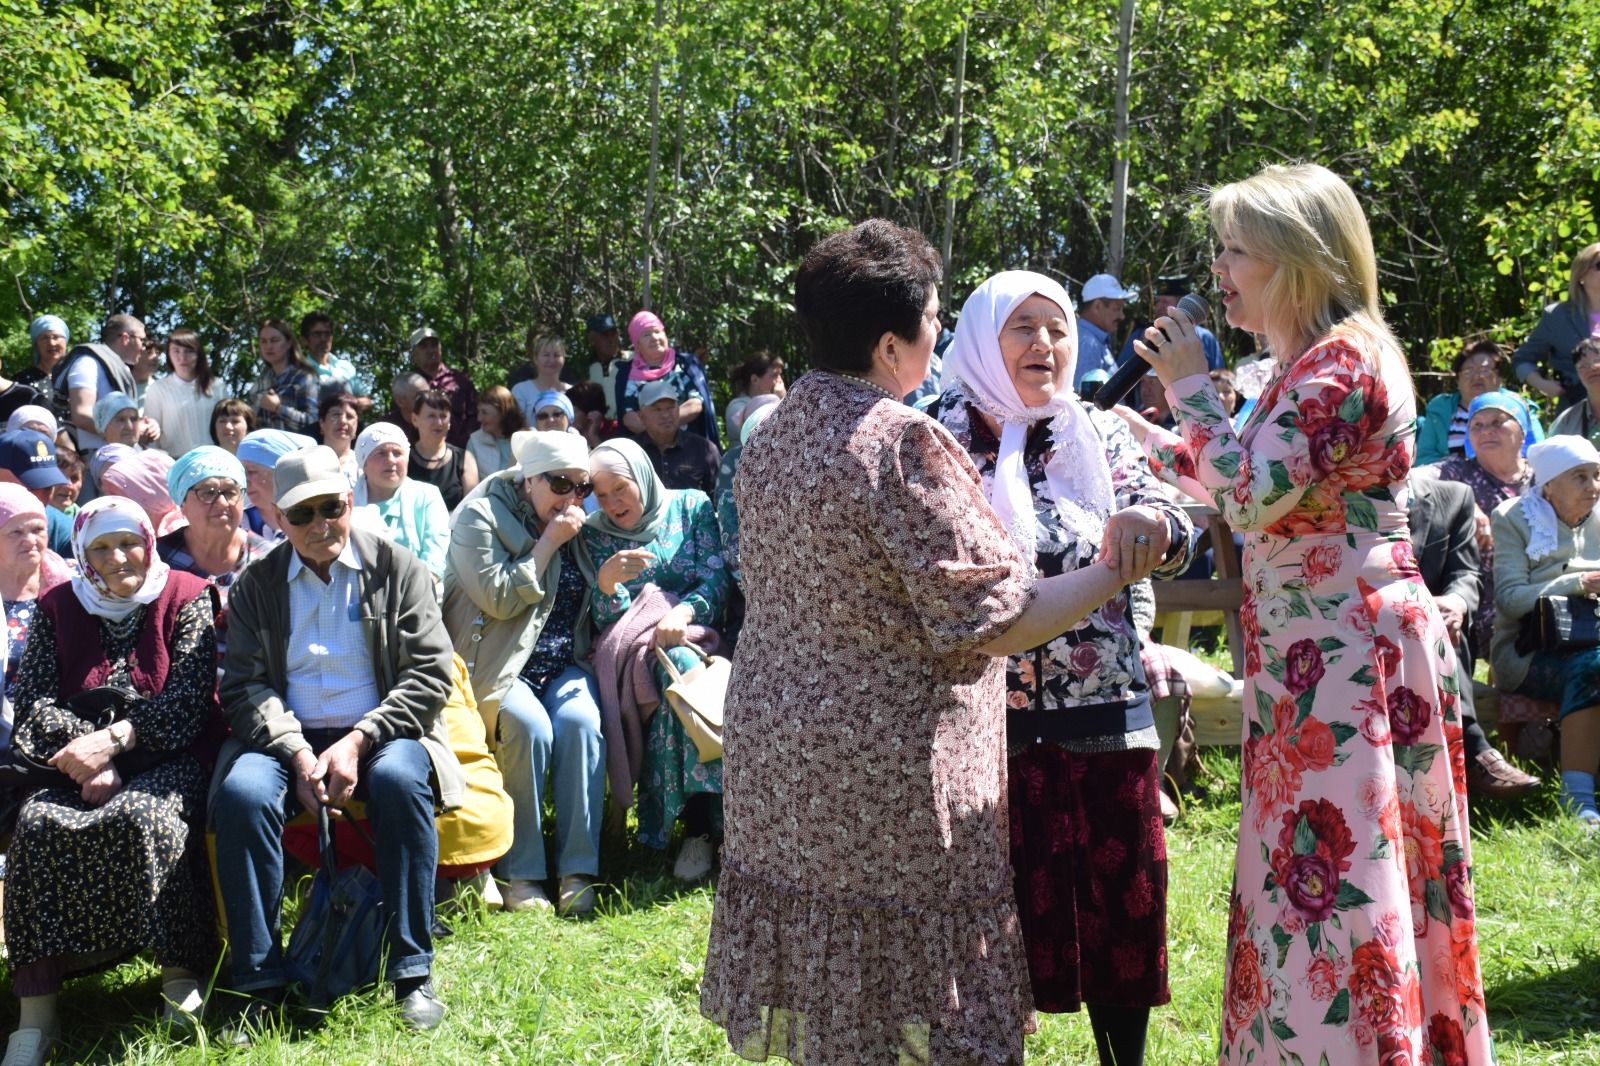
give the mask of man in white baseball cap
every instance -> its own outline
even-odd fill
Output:
[[[1074,389],[1078,387],[1084,374],[1099,367],[1109,373],[1116,368],[1114,336],[1123,318],[1123,308],[1126,301],[1137,296],[1137,290],[1125,289],[1115,277],[1106,273],[1093,275],[1084,283],[1081,293],[1077,318],[1078,352],[1074,375]]]

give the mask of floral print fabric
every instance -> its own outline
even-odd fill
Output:
[[[618,621],[632,605],[632,595],[651,583],[693,607],[696,624],[715,628],[720,625],[730,583],[711,502],[700,490],[662,490],[666,496],[658,536],[648,544],[638,544],[585,527],[581,534],[596,568],[620,550],[644,548],[655,557],[632,581],[617,585],[617,595],[608,597],[595,587],[592,612],[596,625],[603,630]],[[652,715],[647,730],[638,799],[639,840],[647,846],[664,850],[682,807],[693,794],[722,792],[722,760],[700,763],[697,751],[673,712],[665,705]],[[668,652],[678,670],[687,671],[699,660],[685,648]],[[670,682],[659,664],[655,670],[658,685],[663,693]]]
[[[1129,608],[1129,594],[1126,590],[1043,647],[1007,660],[1007,701],[1010,714],[1083,708],[1111,703],[1135,705],[1148,702],[1147,683],[1140,666],[1140,641]],[[1103,438],[1117,509],[1140,505],[1158,510],[1179,534],[1178,547],[1155,573],[1164,577],[1181,573],[1192,559],[1192,524],[1183,508],[1170,502],[1163,494],[1125,423],[1114,414],[1091,409],[1091,419]],[[1024,449],[1024,460],[1033,494],[1037,525],[1037,570],[1047,578],[1093,564],[1101,546],[1075,536],[1056,515],[1045,470],[1050,441],[1048,422],[1041,422],[1031,431]],[[968,452],[988,488],[998,455],[998,441],[958,389],[942,393],[929,414],[945,426]],[[1066,741],[1073,750],[1106,750],[1135,747],[1156,748],[1153,725],[1139,730]]]
[[[1281,369],[1236,437],[1207,378],[1194,375],[1168,390],[1182,436],[1156,430],[1144,443],[1159,475],[1218,505],[1234,529],[1244,531],[1246,676],[1242,819],[1230,913],[1220,1062],[1230,1064],[1490,1063],[1493,1059],[1479,970],[1453,648],[1417,569],[1403,509],[1395,500],[1414,454],[1415,405],[1408,383],[1388,380],[1378,371],[1378,358],[1343,339],[1326,339]]]
[[[1031,599],[1030,570],[983,499],[979,478],[966,454],[940,425],[869,386],[820,371],[803,376],[745,449],[735,477],[748,608],[725,708],[726,840],[701,995],[701,1011],[725,1029],[735,1052],[753,1060],[774,1054],[812,1066],[1021,1062],[1024,1033],[1035,1027],[1008,859],[1002,663],[977,651],[1016,621]]]

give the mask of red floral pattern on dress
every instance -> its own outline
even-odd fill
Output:
[[[1355,1061],[1437,1066],[1428,1056],[1468,1066],[1488,1066],[1492,1055],[1477,957],[1466,812],[1455,742],[1460,726],[1453,685],[1455,657],[1440,616],[1420,580],[1399,495],[1414,452],[1415,399],[1401,377],[1379,370],[1380,357],[1347,340],[1330,337],[1279,370],[1238,432],[1229,425],[1208,379],[1195,375],[1168,389],[1179,432],[1152,431],[1144,444],[1161,478],[1216,506],[1245,538],[1242,626],[1246,672],[1242,818],[1230,922],[1220,1061],[1228,1066]],[[1433,1028],[1435,1016],[1458,1024]]]

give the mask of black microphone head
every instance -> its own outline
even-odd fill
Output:
[[[1204,299],[1193,293],[1187,293],[1179,301],[1178,308],[1184,311],[1194,325],[1203,326],[1208,322],[1210,315],[1210,306]]]

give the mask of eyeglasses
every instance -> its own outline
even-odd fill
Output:
[[[586,481],[581,483],[560,475],[545,473],[541,475],[553,493],[559,496],[574,494],[580,499],[587,498],[592,491],[592,483]]]
[[[306,334],[306,338],[327,337],[331,337],[333,333],[332,329],[313,329]]]
[[[317,517],[331,521],[339,518],[345,514],[348,506],[344,498],[333,498],[316,505],[306,504],[292,507],[282,512],[284,519],[291,525],[299,527],[310,524]]]
[[[191,490],[193,496],[205,506],[210,507],[220,500],[226,505],[231,506],[241,500],[243,494],[236,488],[199,487]]]
[[[559,410],[536,412],[535,419],[536,422],[552,422],[566,417],[565,413]]]

